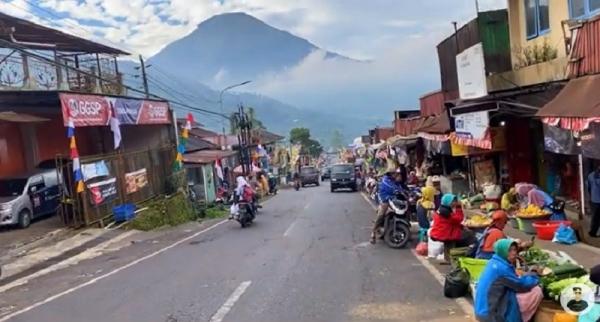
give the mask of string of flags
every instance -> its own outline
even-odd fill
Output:
[[[82,173],[78,150],[75,137],[75,128],[73,120],[69,117],[67,129],[67,137],[70,141],[69,145],[70,151],[70,156],[72,160],[73,164],[73,170],[74,180],[76,184],[76,192],[79,193],[84,191],[84,186],[83,177]]]
[[[190,113],[188,113],[186,119],[185,125],[183,126],[179,141],[175,163],[176,170],[180,170],[183,166],[183,154],[186,152],[185,147],[188,141],[189,137],[189,132],[192,128],[192,124],[194,121],[193,115]]]

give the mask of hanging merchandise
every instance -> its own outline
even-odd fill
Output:
[[[82,174],[80,161],[75,136],[75,126],[72,118],[69,118],[67,129],[67,136],[70,140],[70,156],[72,160],[73,164],[73,168],[74,180],[76,187],[75,192],[79,193],[84,191],[83,175]]]
[[[120,147],[122,139],[120,128],[120,122],[116,114],[116,112],[112,102],[110,102],[111,109],[110,128],[113,133],[114,148],[117,149]]]
[[[224,180],[224,176],[222,167],[220,158],[219,160],[218,158],[216,161],[215,159],[215,167],[217,176],[220,180]]]
[[[543,124],[544,140],[544,149],[547,151],[558,154],[576,155],[579,154],[581,149],[578,147],[571,131],[567,130],[557,127],[545,124]]]
[[[192,128],[192,124],[194,121],[193,115],[190,113],[188,113],[184,127],[183,127],[177,148],[177,153],[175,162],[174,167],[176,171],[183,169],[183,155],[185,152],[185,146],[189,138],[189,132]]]

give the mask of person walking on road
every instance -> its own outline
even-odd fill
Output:
[[[587,180],[587,184],[588,192],[591,198],[592,214],[590,229],[589,234],[592,237],[599,237],[598,232],[599,227],[600,229],[600,165],[598,165],[595,171],[589,174]]]

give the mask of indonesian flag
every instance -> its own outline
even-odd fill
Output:
[[[221,180],[224,180],[223,169],[222,171],[221,160],[219,159],[218,158],[215,162],[215,166],[217,175]]]

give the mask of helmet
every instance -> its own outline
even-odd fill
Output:
[[[508,217],[507,213],[503,210],[497,210],[493,212],[492,217],[492,221],[495,222],[506,222],[508,221]]]

